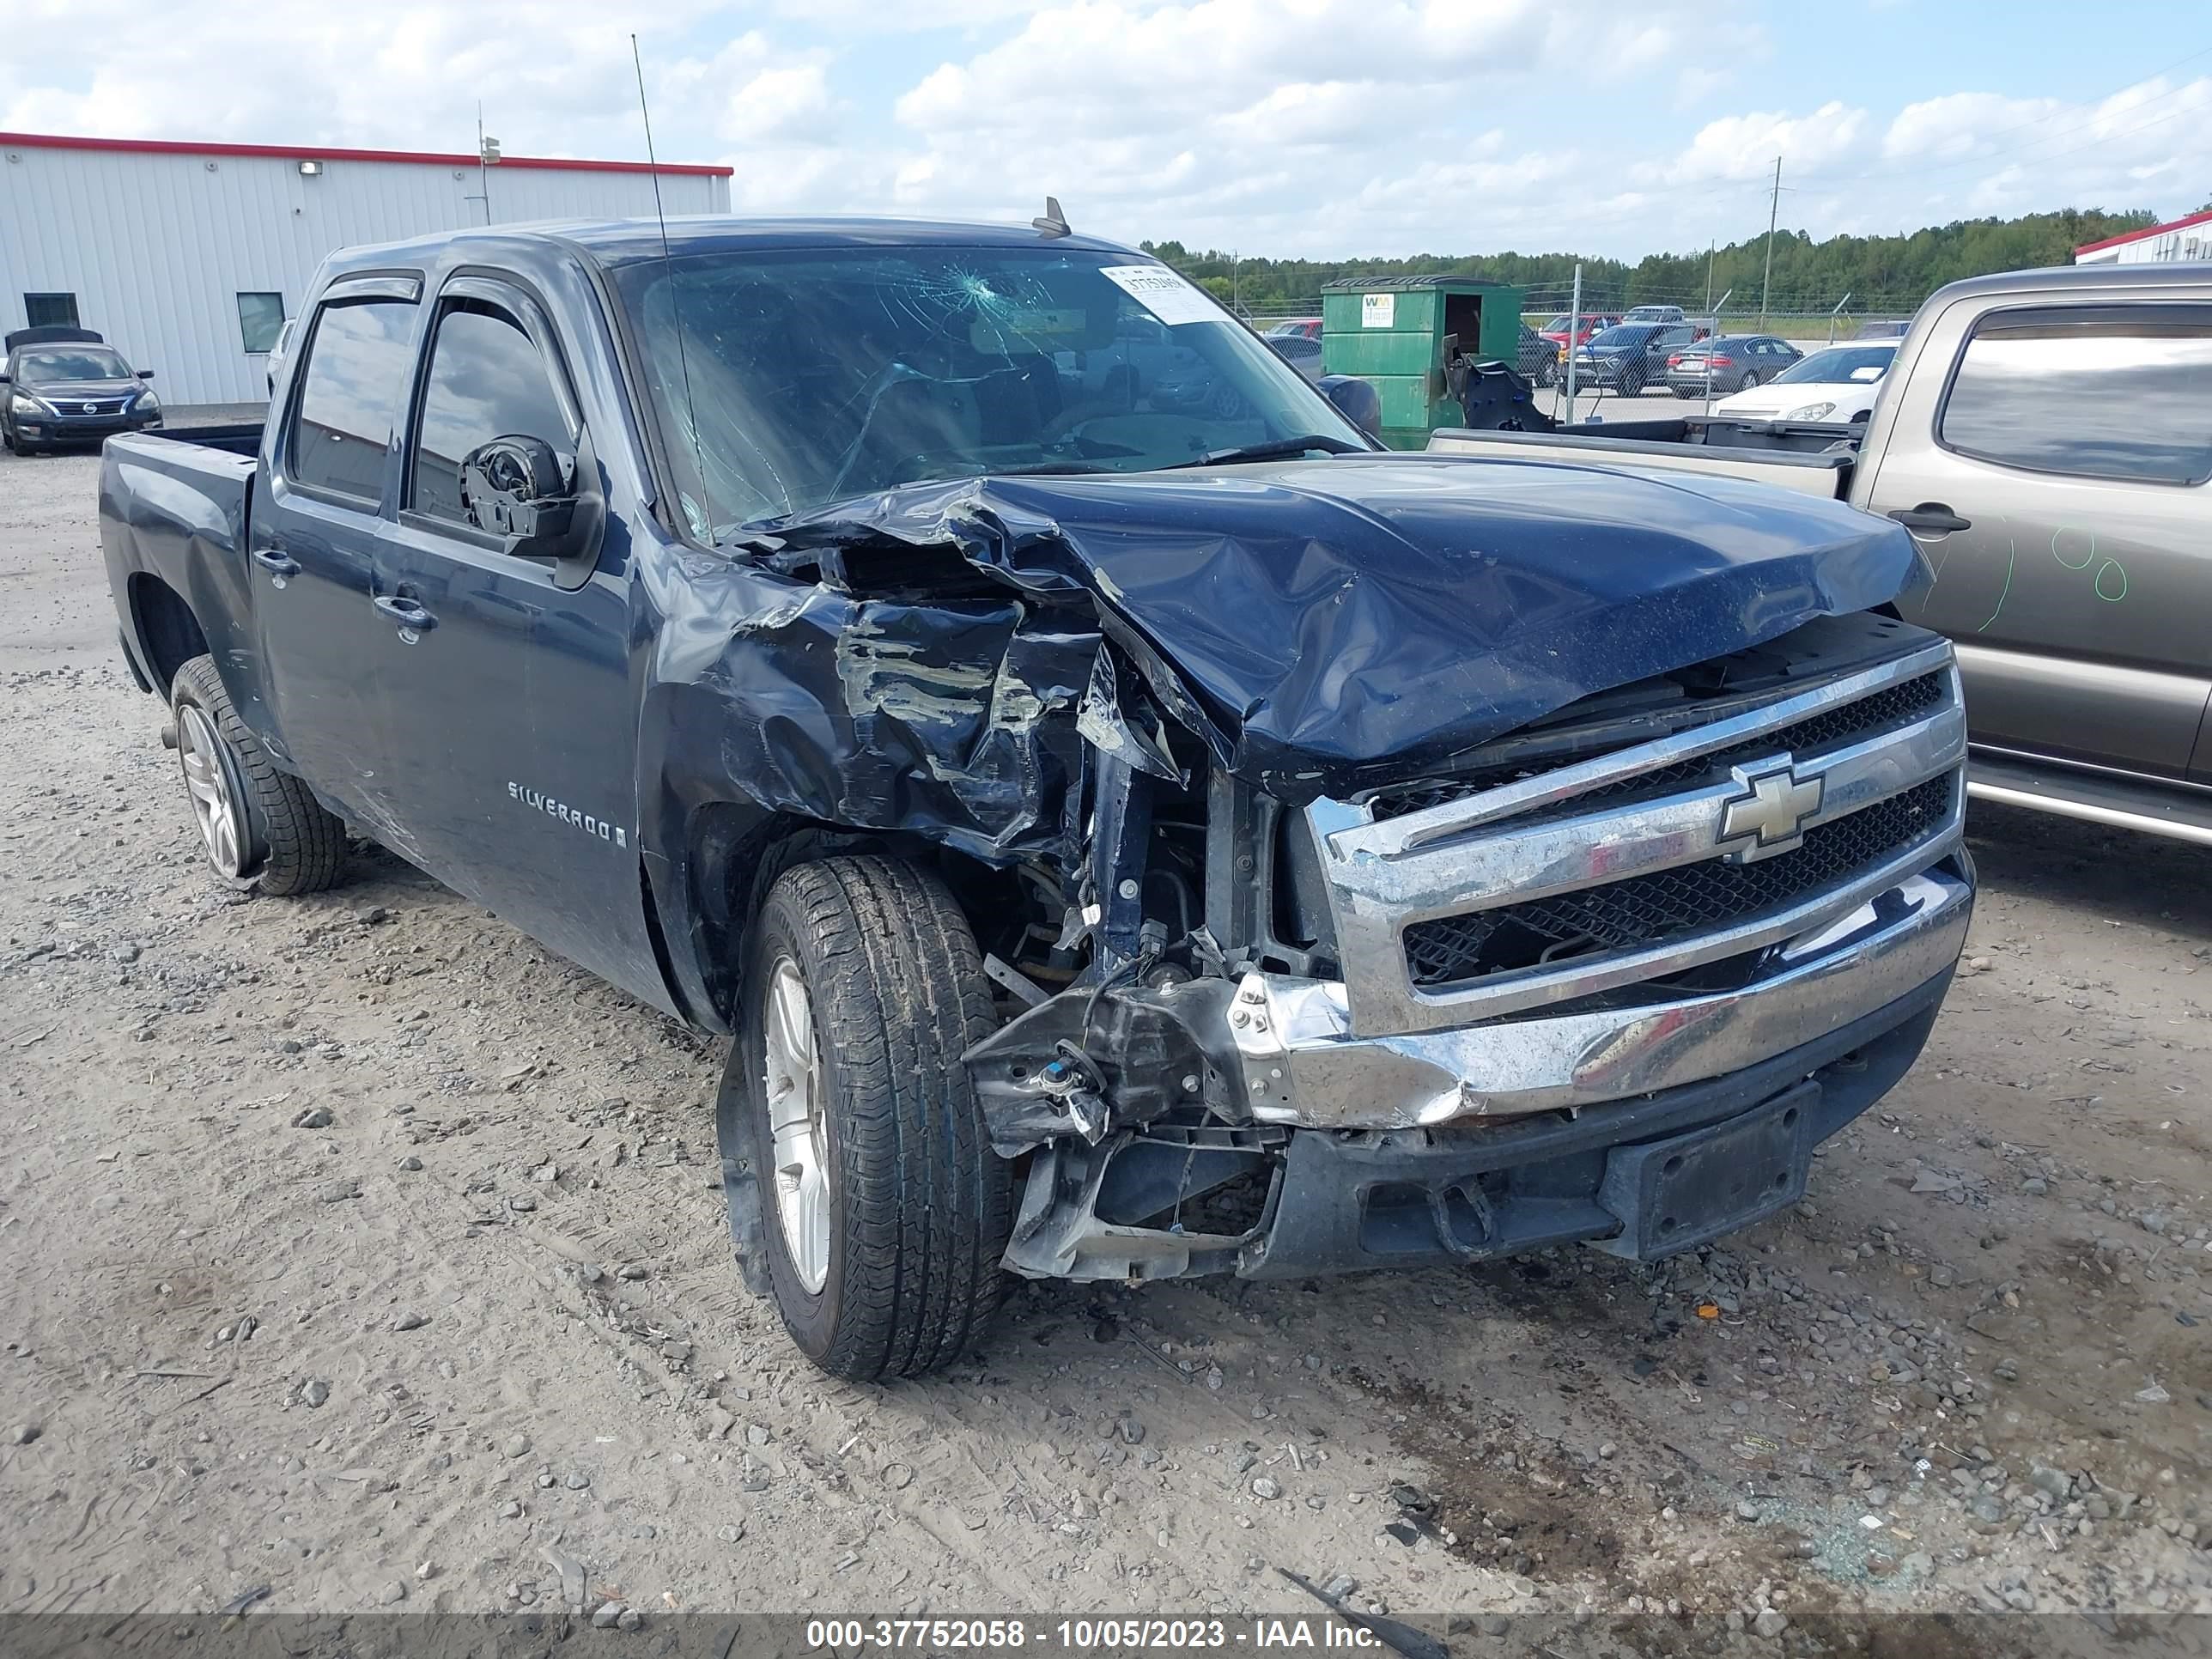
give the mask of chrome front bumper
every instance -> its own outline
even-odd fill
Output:
[[[1948,643],[1939,641],[1741,715],[1391,817],[1372,805],[1320,799],[1305,809],[1327,890],[1342,977],[1319,981],[1255,971],[1241,979],[1227,1018],[1242,1070],[1243,1104],[1259,1122],[1326,1128],[1399,1128],[1585,1106],[1724,1075],[1843,1026],[1949,969],[1962,946],[1974,890],[1963,847],[1966,722]],[[1407,930],[1644,878],[1671,881],[1701,865],[1765,866],[1907,791],[1941,801],[1923,831],[1784,902],[1625,947],[1576,953],[1445,983],[1416,982]],[[1742,971],[1726,992],[1680,990],[1684,976],[1725,962]],[[1853,713],[1930,687],[1909,714],[1853,726]],[[1652,797],[1638,793],[1642,780],[1686,773],[1704,780]]]
[[[1345,984],[1253,973],[1241,981],[1231,1022],[1249,1107],[1257,1121],[1313,1128],[1407,1128],[1594,1105],[1727,1074],[1842,1028],[1953,968],[1963,945],[1974,895],[1956,844],[1923,854],[1944,860],[1784,943],[1767,976],[1735,992],[1409,1034],[1355,1036]]]

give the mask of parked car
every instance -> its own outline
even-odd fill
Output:
[[[1264,338],[1267,344],[1279,356],[1310,381],[1318,381],[1323,375],[1323,347],[1320,337],[1301,333],[1280,334],[1271,331]]]
[[[288,317],[283,322],[266,360],[266,385],[272,394],[289,346],[295,319]]]
[[[1516,367],[1522,374],[1537,385],[1549,386],[1557,380],[1559,362],[1558,346],[1523,322],[1520,328]]]
[[[1282,320],[1270,325],[1266,335],[1270,338],[1296,337],[1319,340],[1323,333],[1322,319],[1319,316]]]
[[[1625,323],[1680,324],[1688,320],[1683,308],[1678,305],[1644,305],[1632,307],[1620,319]]]
[[[1553,317],[1536,331],[1560,351],[1585,343],[1596,334],[1618,324],[1621,319],[1616,316],[1600,313],[1581,313],[1578,319],[1566,314]]]
[[[95,331],[51,325],[17,330],[3,337],[6,355],[0,375],[0,445],[25,456],[67,444],[97,442],[109,434],[159,427],[162,406],[149,384],[153,371],[134,368]]]
[[[331,256],[313,284],[265,423],[195,443],[140,434],[110,441],[100,474],[101,543],[128,663],[165,702],[192,822],[219,880],[281,897],[337,882],[354,829],[666,1015],[733,1040],[714,1111],[735,1255],[816,1364],[856,1379],[925,1372],[971,1351],[1008,1272],[1117,1284],[1212,1272],[1293,1282],[1338,1269],[1468,1262],[1582,1239],[1636,1260],[1692,1249],[1800,1200],[1817,1146],[1879,1099],[1914,1060],[1947,987],[1972,904],[1955,805],[1957,699],[1948,643],[1887,613],[1917,565],[1905,532],[1826,501],[1578,467],[1443,465],[1376,448],[1345,410],[1376,403],[1364,381],[1314,387],[1172,270],[1121,246],[1021,228],[693,219],[453,233]],[[1119,400],[1055,370],[1060,353],[1111,354],[1133,314],[1158,320],[1233,394],[1237,416]]]
[[[1741,420],[1777,420],[1844,422],[1864,422],[1870,414],[1900,343],[1893,341],[1833,346],[1804,356],[1758,390],[1747,390],[1716,405],[1714,412]]]
[[[1665,378],[1669,389],[1683,398],[1699,398],[1735,392],[1777,379],[1805,355],[1777,336],[1753,335],[1702,338],[1667,356]]]
[[[1600,332],[1574,352],[1574,380],[1577,390],[1610,390],[1623,397],[1638,397],[1647,386],[1665,382],[1668,355],[1693,340],[1689,325],[1626,322]]]
[[[1703,418],[1566,429],[1513,444],[1510,457],[1675,469],[1694,479],[1717,471],[1838,498],[1906,526],[1923,550],[1929,576],[1899,603],[1900,616],[1954,639],[1971,729],[1971,793],[1978,798],[2212,845],[2212,569],[2204,558],[2212,495],[2212,267],[2185,263],[2073,266],[1980,277],[1944,287],[1923,305],[1903,342],[1837,346]],[[1435,447],[1463,454],[1494,453],[1487,434],[1465,434]],[[1853,422],[1845,396],[1874,398],[1870,417]]]

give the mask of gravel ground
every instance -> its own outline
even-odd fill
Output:
[[[95,457],[0,461],[0,1080],[17,1148],[0,1170],[0,1612],[208,1611],[261,1585],[279,1610],[625,1604],[652,1618],[677,1608],[1280,1609],[1277,1564],[1406,1614],[1690,1610],[1769,1630],[1828,1609],[2212,1608],[2203,1461],[2212,1419],[2205,1087],[2212,892],[2191,848],[1978,807],[1973,844],[1987,884],[1967,966],[1924,1059],[1893,1097],[1824,1149],[1807,1205],[1717,1248],[1650,1270],[1577,1249],[1455,1270],[1278,1286],[1021,1287],[983,1350],[954,1375],[888,1389],[831,1382],[799,1362],[728,1264],[708,1107],[721,1054],[372,848],[339,891],[295,902],[221,890],[201,866],[155,701],[137,692],[118,658],[94,527]]]

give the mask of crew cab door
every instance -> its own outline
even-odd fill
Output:
[[[269,708],[265,720],[249,711],[249,723],[276,738],[278,754],[330,803],[374,831],[380,828],[374,805],[384,741],[371,692],[384,638],[370,609],[371,571],[397,482],[392,463],[413,365],[422,281],[418,275],[389,275],[343,280],[325,290],[307,325],[287,406],[270,412],[274,431],[249,512],[248,555],[253,624]]]
[[[537,439],[556,452],[586,495],[599,490],[597,462],[562,348],[545,311],[518,288],[482,276],[449,278],[432,306],[403,466],[401,507],[376,556],[370,609],[379,619],[378,690],[396,732],[388,777],[391,809],[402,823],[409,858],[561,954],[663,1007],[668,997],[647,931],[637,841],[635,774],[636,706],[630,683],[627,584],[599,568],[599,538],[562,561],[520,556],[472,498],[464,475],[470,458],[494,439]]]
[[[1904,613],[1956,641],[1974,742],[1984,746],[2172,778],[2188,776],[2212,687],[2212,404],[2203,390],[2212,375],[2212,283],[2199,300],[1962,299],[1948,310],[1909,368],[1892,434],[1862,499],[1868,509],[1905,521],[1929,557],[1937,581]]]

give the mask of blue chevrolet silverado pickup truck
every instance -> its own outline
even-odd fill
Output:
[[[1359,426],[1358,390],[1311,386],[1201,293],[1144,254],[1047,227],[714,219],[489,229],[337,254],[320,270],[263,428],[108,441],[100,488],[102,546],[132,670],[166,701],[191,812],[220,878],[281,896],[337,882],[351,835],[374,840],[646,1003],[733,1042],[715,1108],[736,1258],[815,1363],[855,1378],[923,1372],[976,1340],[1008,1273],[1125,1281],[1215,1271],[1265,1278],[1487,1257],[1573,1240],[1642,1260],[1697,1246],[1796,1200],[1817,1145],[1890,1089],[1918,1054],[1948,984],[1973,900],[1962,828],[1965,726],[1949,646],[1895,614],[1920,565],[1905,531],[1842,506],[1729,479],[1380,450]],[[1138,345],[1164,331],[1176,346],[1173,392]]]

